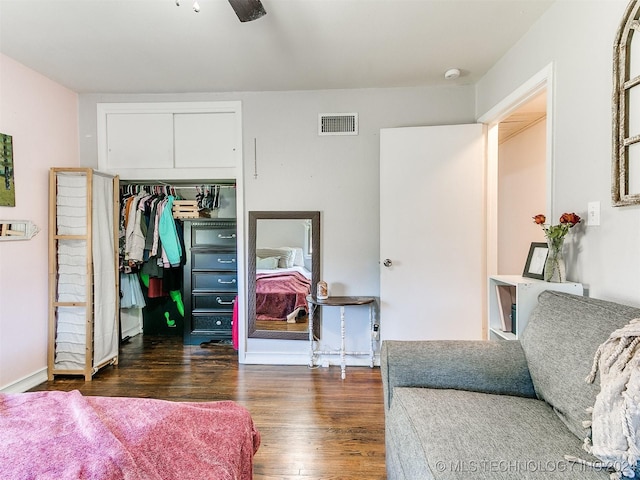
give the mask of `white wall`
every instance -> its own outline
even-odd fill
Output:
[[[499,146],[498,165],[498,274],[521,274],[524,268],[531,242],[544,242],[545,238],[542,229],[531,220],[534,215],[546,212],[546,121],[543,120],[510,138]]]
[[[491,70],[477,85],[477,115],[481,115],[550,62],[554,68],[554,96],[553,131],[554,180],[552,214],[554,220],[563,213],[574,211],[585,218],[588,201],[601,201],[601,226],[591,227],[579,226],[569,235],[568,262],[568,278],[587,284],[590,296],[640,305],[640,206],[612,208],[610,197],[611,173],[611,132],[612,48],[617,28],[627,4],[626,0],[555,2],[534,26]]]
[[[379,212],[378,203],[378,131],[384,127],[468,123],[481,116],[552,61],[554,69],[553,152],[555,164],[553,219],[565,211],[575,211],[585,217],[587,201],[601,201],[603,225],[572,233],[568,268],[571,279],[586,283],[592,296],[640,304],[639,290],[640,276],[640,207],[610,207],[612,43],[627,0],[567,2],[557,1],[516,45],[475,85],[475,112],[473,87],[415,88],[248,93],[150,95],[79,95],[80,130],[78,135],[75,94],[3,56],[0,60],[0,132],[14,135],[16,161],[17,207],[0,207],[0,217],[32,219],[44,230],[30,242],[3,242],[0,253],[0,388],[46,367],[47,293],[47,249],[46,245],[47,171],[50,166],[77,166],[79,140],[82,165],[97,166],[96,102],[238,100],[243,102],[246,210],[320,210],[322,214],[322,277],[332,285],[334,294],[379,295],[378,259]],[[360,135],[356,137],[318,137],[316,133],[318,112],[360,112]],[[305,352],[305,342],[250,339],[247,350],[256,354],[279,352]],[[366,343],[365,313],[347,311],[357,348]],[[326,311],[324,342],[337,346],[337,312]],[[258,178],[253,178],[253,138],[257,138]]]
[[[474,121],[474,89],[470,86],[452,87],[234,93],[212,94],[140,95],[80,95],[80,138],[81,162],[87,166],[97,166],[96,133],[96,102],[189,101],[242,100],[243,139],[246,211],[259,210],[321,210],[322,278],[329,283],[332,295],[379,295],[379,129],[389,127],[467,123]],[[297,354],[296,362],[306,362],[307,342],[260,339],[249,339],[247,346],[248,361],[265,361],[267,356],[282,353]],[[359,136],[317,136],[318,113],[359,112]],[[354,342],[348,349],[366,350],[369,338],[367,310],[350,307],[347,311],[348,333]],[[339,347],[339,309],[326,309],[323,313],[323,349]],[[254,178],[254,137],[257,143],[257,178]]]
[[[73,167],[79,165],[78,142],[78,102],[77,95],[0,53],[0,132],[13,136],[16,194],[16,207],[0,207],[0,219],[32,220],[41,230],[31,241],[0,242],[0,391],[24,390],[46,379],[48,328],[48,175],[50,166]]]
[[[256,248],[277,248],[287,246],[303,248],[305,245],[305,241],[307,228],[305,224],[305,220],[291,219],[258,219],[256,227]]]

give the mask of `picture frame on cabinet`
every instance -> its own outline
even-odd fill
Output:
[[[543,280],[544,278],[544,269],[545,263],[548,253],[548,245],[543,242],[531,242],[530,248],[522,276],[525,277]]]

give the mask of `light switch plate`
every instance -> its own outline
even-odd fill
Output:
[[[600,201],[594,201],[592,202],[588,202],[587,219],[587,226],[600,226]]]

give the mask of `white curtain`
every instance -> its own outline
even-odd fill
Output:
[[[112,177],[103,176],[94,172],[93,181],[92,236],[94,287],[94,343],[93,366],[95,367],[113,358],[118,355],[118,338],[117,334],[118,324],[116,301],[119,294],[116,287],[116,278],[117,272],[115,260],[117,253],[114,237],[114,185]]]

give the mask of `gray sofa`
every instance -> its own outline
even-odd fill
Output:
[[[631,319],[640,317],[640,309],[594,299],[545,290],[539,297],[538,303],[519,341],[384,341],[381,352],[381,370],[384,390],[387,480],[474,479],[553,479],[608,480],[607,471],[565,461],[564,455],[570,455],[593,461],[597,460],[581,448],[587,432],[581,423],[590,418],[585,410],[594,404],[599,388],[598,378],[592,385],[585,382],[598,346],[608,338],[611,332],[627,324]]]

